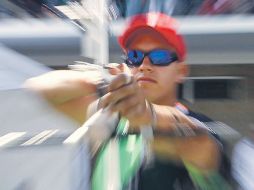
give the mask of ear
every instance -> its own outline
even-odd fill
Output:
[[[188,76],[189,72],[189,70],[188,65],[184,62],[180,62],[176,63],[177,65],[177,73],[176,82],[179,83],[183,83],[186,76]]]

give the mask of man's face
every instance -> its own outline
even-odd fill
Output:
[[[186,64],[179,62],[174,62],[167,66],[158,66],[152,65],[147,55],[144,59],[142,64],[138,67],[131,68],[133,74],[138,82],[138,84],[141,88],[146,98],[150,101],[157,104],[166,105],[173,105],[176,100],[176,87],[177,83],[181,82],[181,78],[186,74]],[[147,33],[143,33],[136,36],[132,38],[130,44],[129,42],[127,50],[140,50],[144,52],[148,52],[152,50],[159,49],[165,49],[169,50],[174,51],[162,37],[157,34],[148,32]]]

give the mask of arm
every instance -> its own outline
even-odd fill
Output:
[[[201,136],[182,138],[155,137],[155,139],[152,145],[153,149],[158,156],[165,159],[174,160],[181,160],[185,162],[189,163],[195,166],[205,173],[211,171],[217,170],[219,163],[219,149],[218,145],[214,139],[208,135],[201,135]]]
[[[83,72],[67,70],[62,70],[60,71],[53,71],[40,76],[36,77],[30,79],[25,82],[24,87],[28,89],[36,92],[43,96],[52,105],[57,109],[81,124],[85,121],[86,114],[88,105],[93,101],[97,99],[96,90],[96,85],[98,80],[100,80],[100,77],[94,73],[88,72]]]

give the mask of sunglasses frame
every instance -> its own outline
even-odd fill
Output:
[[[135,49],[133,50],[128,50],[127,54],[125,54],[123,58],[126,64],[131,67],[139,67],[143,62],[146,56],[148,56],[149,59],[152,65],[157,66],[167,66],[174,62],[178,60],[178,57],[176,53],[166,49],[156,49],[146,52],[144,52],[140,50],[135,50]],[[170,62],[162,64],[154,64],[154,63],[150,56],[148,55],[155,51],[161,51],[159,50],[168,51],[172,56],[172,60]],[[133,64],[133,62],[128,59],[128,53],[131,51],[138,51],[142,53],[143,55],[143,57],[141,61],[137,64]]]

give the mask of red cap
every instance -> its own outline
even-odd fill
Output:
[[[127,27],[124,31],[122,35],[118,38],[119,43],[123,49],[126,49],[126,41],[133,32],[139,29],[144,28],[149,28],[155,31],[161,35],[166,39],[170,46],[171,46],[175,49],[179,59],[181,61],[185,60],[186,52],[186,47],[182,36],[178,34],[176,30],[177,24],[176,20],[169,16],[165,14],[159,13],[154,13],[156,12],[153,13],[139,14],[132,17]]]

